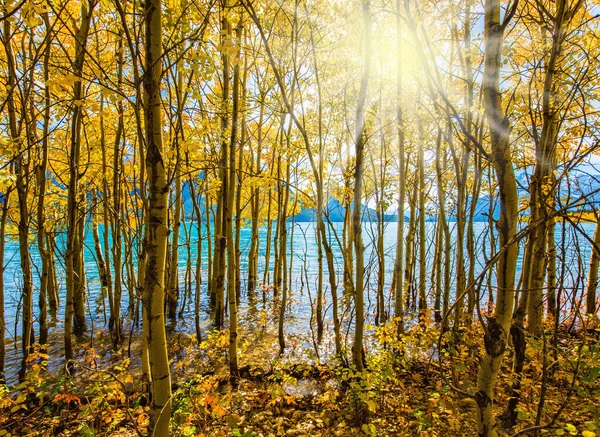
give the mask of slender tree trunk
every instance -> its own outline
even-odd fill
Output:
[[[282,266],[281,243],[282,221],[281,212],[284,196],[282,169],[282,152],[279,152],[277,159],[277,203],[278,207],[277,212],[277,217],[274,240],[274,260],[273,285],[274,297],[278,297],[280,292],[282,277],[281,264]],[[280,150],[283,151],[284,147],[283,139],[284,133],[284,129],[285,115],[282,115],[280,123],[280,128],[278,145]]]
[[[450,286],[449,282],[450,272],[450,232],[446,216],[446,192],[444,180],[445,160],[445,153],[443,153],[441,148],[442,142],[441,130],[438,135],[438,140],[436,144],[436,164],[437,186],[439,208],[438,213],[438,225],[440,229],[440,241],[439,239],[440,251],[444,251],[440,255],[440,275],[439,280],[442,281],[442,264],[443,266],[443,293],[440,289],[442,310],[438,307],[439,319],[442,323],[442,331],[448,328],[448,316],[449,298]]]
[[[396,9],[397,13],[396,20],[397,41],[396,66],[397,81],[396,98],[397,99],[396,108],[398,143],[398,215],[395,262],[394,267],[394,281],[395,287],[394,314],[396,319],[398,334],[404,334],[404,277],[403,273],[404,265],[404,233],[405,221],[404,210],[406,193],[405,174],[405,143],[403,125],[402,94],[402,80],[401,75],[403,59],[401,36],[401,17],[400,13],[401,7],[401,0],[396,0]]]
[[[270,259],[272,240],[272,220],[271,216],[272,202],[272,189],[268,187],[267,194],[268,198],[267,217],[266,245],[265,256],[265,269],[263,273],[263,302],[265,299],[265,289],[269,286],[270,276],[269,274],[270,270]],[[272,173],[274,166],[271,166],[271,177]]]
[[[344,300],[347,304],[354,295],[354,265],[353,242],[352,219],[351,199],[348,195],[344,205],[344,226],[343,230],[344,272]],[[346,189],[350,190],[350,177],[348,177],[346,183]]]
[[[508,119],[503,110],[500,86],[500,76],[501,56],[506,23],[510,20],[510,15],[504,18],[505,24],[500,22],[501,10],[500,0],[485,0],[485,42],[483,88],[485,114],[491,137],[491,157],[497,176],[500,202],[500,215],[498,223],[498,230],[500,245],[503,251],[499,258],[496,271],[497,281],[497,295],[495,312],[489,317],[485,327],[484,348],[479,364],[476,399],[477,408],[477,426],[479,435],[486,437],[497,437],[496,423],[493,411],[493,406],[496,382],[501,363],[507,344],[507,338],[511,320],[514,298],[514,285],[519,246],[513,241],[517,230],[517,211],[518,201],[516,180],[513,167],[509,138],[510,132]]]
[[[79,197],[77,203],[78,211],[77,215],[78,219],[77,226],[77,238],[79,250],[75,259],[74,269],[76,273],[77,281],[74,296],[74,308],[73,331],[77,336],[82,336],[87,329],[86,314],[86,276],[84,256],[84,247],[85,225],[87,190],[79,188]]]
[[[213,301],[214,294],[212,293],[210,288],[212,283],[211,279],[213,274],[213,252],[212,245],[213,237],[211,233],[211,223],[212,219],[211,217],[213,209],[212,204],[208,190],[209,185],[208,182],[208,176],[205,171],[204,177],[205,197],[205,219],[207,246],[207,274],[209,289],[208,291],[210,296],[210,304],[214,306],[216,304]]]
[[[557,280],[556,274],[557,268],[557,264],[556,260],[557,256],[555,238],[555,221],[552,217],[547,226],[547,233],[546,237],[547,241],[547,291],[548,315],[555,320],[559,318],[558,307],[556,298]],[[549,199],[549,200],[549,203],[548,207],[550,211],[555,211],[555,198]]]
[[[2,198],[2,212],[0,218],[0,384],[5,383],[5,358],[6,354],[5,337],[6,324],[5,317],[5,283],[4,279],[5,267],[5,253],[6,231],[6,226],[9,208],[10,189],[0,197]]]
[[[354,180],[354,207],[352,217],[352,228],[356,260],[356,273],[354,298],[355,308],[355,334],[352,348],[353,358],[353,363],[358,371],[362,371],[364,366],[363,349],[364,315],[364,283],[365,279],[364,264],[364,247],[362,237],[361,209],[364,166],[364,149],[367,138],[365,123],[365,111],[367,91],[370,73],[371,43],[371,14],[369,1],[363,1],[362,10],[365,29],[363,64],[363,69],[357,105],[355,127],[355,152],[356,160]]]
[[[318,160],[317,168],[312,170],[317,172],[315,179],[316,184],[316,207],[317,259],[318,274],[317,281],[317,338],[318,342],[322,341],[324,329],[323,314],[323,259],[324,252],[327,263],[330,287],[332,296],[332,306],[336,352],[337,357],[341,357],[341,342],[338,309],[338,303],[336,274],[333,262],[333,254],[329,244],[324,221],[324,205],[325,201],[324,196],[323,179],[324,149],[323,126],[323,114],[322,91],[313,27],[311,25],[310,30],[311,52],[313,58],[315,79],[317,92]],[[307,7],[305,3],[305,9],[308,15]]]
[[[552,215],[549,205],[553,206],[556,189],[554,175],[556,167],[556,144],[561,121],[557,99],[556,81],[562,55],[563,44],[566,34],[569,21],[581,6],[582,2],[573,2],[571,8],[566,0],[557,0],[555,14],[548,17],[552,22],[553,32],[549,58],[546,65],[543,90],[542,107],[542,126],[540,136],[534,135],[536,146],[536,163],[530,186],[530,224],[533,228],[529,237],[533,240],[530,262],[530,275],[526,278],[529,292],[528,311],[529,331],[536,336],[540,336],[543,328],[543,288],[546,271],[548,225]]]
[[[418,303],[419,313],[419,322],[424,325],[427,311],[427,279],[426,256],[426,245],[427,241],[426,237],[425,220],[426,211],[425,208],[425,179],[424,142],[424,135],[421,135],[418,151],[418,156],[419,200],[419,261],[419,299]]]
[[[76,299],[81,296],[82,279],[79,275],[79,258],[83,248],[79,236],[79,224],[82,219],[79,215],[79,181],[81,145],[82,109],[79,103],[83,97],[83,90],[81,78],[86,51],[85,48],[90,27],[93,9],[96,5],[96,0],[88,2],[81,2],[81,24],[76,36],[76,50],[74,75],[78,78],[73,87],[73,104],[71,124],[71,151],[69,155],[69,176],[67,206],[67,244],[65,256],[66,260],[66,295],[64,329],[65,353],[65,359],[69,362],[74,356],[71,336],[73,332],[80,334],[85,331],[85,320],[78,320],[74,327],[73,320],[75,311]]]
[[[234,226],[235,232],[235,261],[237,267],[235,273],[235,287],[237,304],[240,305],[241,293],[241,240],[242,218],[242,196],[244,181],[243,166],[244,150],[247,140],[246,136],[247,132],[246,125],[246,93],[248,69],[248,57],[244,55],[244,64],[243,73],[241,76],[241,94],[239,106],[240,128],[241,130],[238,150],[237,165],[238,169],[236,171],[237,178],[235,200],[235,222]],[[238,43],[241,50],[244,43],[243,38],[246,39],[246,32],[241,28]],[[242,21],[238,25],[242,27]]]
[[[29,185],[28,181],[29,175],[29,169],[27,147],[21,142],[19,129],[17,125],[17,108],[14,100],[17,84],[15,59],[13,55],[10,38],[11,32],[11,26],[9,20],[4,20],[4,31],[2,41],[4,46],[8,68],[8,80],[7,87],[9,91],[6,101],[8,116],[8,127],[11,140],[18,144],[17,154],[12,160],[16,179],[15,183],[19,213],[18,226],[19,255],[21,269],[23,277],[22,294],[23,303],[22,310],[22,326],[21,341],[23,361],[20,377],[24,377],[27,359],[34,341],[33,320],[33,283],[28,239],[29,235],[29,220],[28,199]],[[19,115],[25,118],[25,113]]]
[[[92,231],[94,244],[94,248],[100,281],[102,291],[106,290],[108,281],[107,278],[107,266],[103,255],[99,232],[98,227],[98,222],[97,218],[96,218],[98,214],[94,213],[92,220]],[[93,201],[94,205],[97,205],[97,199],[96,190],[93,193]]]
[[[48,290],[49,305],[51,314],[54,320],[56,320],[59,305],[58,282],[55,257],[56,250],[55,235],[46,232],[46,243],[48,250],[50,271],[49,275]]]
[[[469,321],[473,316],[476,303],[475,289],[473,286],[475,279],[475,268],[476,260],[474,226],[474,219],[480,191],[482,174],[481,173],[481,154],[473,145],[471,140],[467,137],[466,142],[466,146],[469,150],[474,148],[473,159],[473,177],[471,194],[471,198],[469,204],[469,216],[467,222],[466,238],[467,252],[469,260],[469,265],[467,281],[469,286],[467,311],[469,316]],[[465,114],[466,128],[469,134],[472,135],[474,127],[473,118],[474,111],[470,109],[474,103],[474,84],[472,63],[471,26],[471,7],[469,3],[465,12],[464,31],[464,43],[465,49],[464,64],[466,80],[466,94],[467,110]],[[466,165],[468,165],[468,157],[466,161]]]
[[[180,154],[178,140],[176,140],[176,154],[175,173],[174,177],[175,183],[175,190],[174,215],[172,228],[171,251],[168,278],[168,284],[166,296],[167,300],[167,310],[168,318],[172,320],[176,319],[180,294],[179,279],[179,246],[180,232],[182,217],[182,186]],[[181,106],[178,111],[178,118],[181,117]],[[182,135],[179,131],[176,135]],[[178,102],[182,99],[178,98]]]
[[[258,185],[252,187],[251,210],[251,238],[250,247],[248,255],[248,284],[247,293],[253,293],[256,287],[258,278],[258,259],[260,243],[259,230],[260,192]],[[263,138],[263,132],[264,116],[266,92],[261,90],[259,100],[260,109],[259,110],[259,119],[257,129],[256,163],[251,158],[251,172],[255,175],[261,174],[261,158]]]
[[[240,109],[240,68],[241,46],[243,27],[243,16],[240,16],[236,31],[236,41],[239,49],[235,61],[233,79],[232,102],[232,114],[231,137],[228,146],[228,168],[229,174],[227,180],[228,184],[224,188],[226,192],[225,221],[224,219],[227,255],[227,289],[229,309],[229,367],[231,379],[235,381],[238,377],[237,344],[238,331],[237,318],[236,267],[236,256],[233,229],[233,214],[235,193],[236,167],[236,147],[238,147],[238,136]],[[230,29],[228,22],[224,27]],[[225,0],[226,8],[228,0]]]
[[[374,153],[371,154],[370,160],[373,176],[375,202],[376,228],[376,234],[374,243],[376,247],[377,261],[376,305],[375,324],[378,326],[386,323],[387,317],[384,294],[385,274],[384,232],[385,222],[385,208],[383,202],[383,194],[386,186],[385,171],[387,166],[385,136],[383,126],[383,115],[381,93],[381,86],[379,92],[379,118],[378,127],[380,134],[379,161],[379,172],[376,167],[375,162]]]
[[[227,268],[226,262],[227,246],[227,213],[226,209],[229,190],[229,184],[234,182],[229,177],[228,167],[230,163],[229,155],[230,149],[227,139],[227,134],[229,130],[229,118],[230,114],[229,103],[230,76],[230,58],[227,50],[222,50],[221,55],[223,76],[222,81],[221,104],[221,152],[219,173],[221,184],[219,191],[217,205],[217,211],[215,223],[215,253],[213,269],[213,275],[215,283],[214,288],[216,306],[215,311],[215,326],[219,329],[223,329],[225,313],[225,279]],[[231,27],[226,13],[222,13],[221,23],[221,41],[224,46],[231,43]],[[227,10],[228,4],[226,0],[222,9]]]
[[[109,214],[110,205],[109,201],[111,196],[108,183],[108,171],[107,158],[108,160],[106,145],[104,117],[103,115],[104,105],[104,99],[101,97],[100,106],[101,110],[100,123],[100,144],[102,156],[102,198],[103,238],[104,252],[103,256],[106,266],[104,281],[102,282],[103,286],[103,295],[105,292],[109,303],[109,328],[113,335],[113,344],[115,344],[116,337],[114,334],[114,320],[113,315],[115,314],[114,305],[114,296],[112,286],[112,278],[110,256],[110,247],[109,238],[113,224],[113,220],[114,214]]]
[[[195,285],[194,308],[194,316],[197,342],[200,344],[202,340],[201,339],[200,310],[202,275],[202,213],[199,204],[193,179],[190,177],[188,184],[190,188],[190,194],[192,201],[193,208],[195,213],[197,225],[197,255],[195,275]]]
[[[279,312],[278,329],[278,338],[280,349],[280,355],[283,355],[285,348],[284,326],[285,314],[287,303],[288,294],[287,271],[287,214],[290,190],[289,186],[290,170],[290,164],[286,161],[286,187],[283,194],[283,200],[280,206],[280,218],[278,221],[280,224],[280,250],[282,277],[281,286],[281,299]],[[290,143],[290,133],[288,130],[287,139],[287,146],[289,151]],[[291,131],[291,123],[290,128]]]
[[[600,214],[595,211],[596,221],[596,226],[593,237],[594,244],[592,247],[592,251],[590,259],[589,271],[586,288],[586,313],[590,316],[596,315],[597,309],[596,301],[597,299],[598,273],[598,269],[600,264]]]
[[[406,302],[406,306],[414,309],[415,303],[412,294],[414,294],[414,284],[415,254],[415,237],[417,226],[416,214],[417,206],[418,183],[414,180],[412,194],[409,199],[410,210],[408,236],[406,242],[404,280],[408,287],[408,292],[405,297]]]
[[[42,135],[40,157],[39,163],[36,168],[36,175],[38,191],[37,216],[37,243],[42,263],[42,270],[40,279],[39,298],[39,306],[40,312],[39,317],[40,335],[39,342],[43,345],[48,343],[48,293],[50,277],[50,258],[46,244],[45,219],[45,211],[46,177],[48,162],[48,151],[50,122],[50,113],[51,103],[49,86],[45,85],[44,92],[43,131]],[[48,42],[44,50],[43,61],[43,75],[46,85],[49,79],[49,73],[50,51],[51,46]],[[46,28],[50,33],[50,26],[49,15],[47,12],[42,15]]]
[[[112,197],[113,203],[112,207],[113,213],[113,217],[111,221],[112,226],[111,230],[113,242],[112,246],[114,274],[113,306],[109,326],[112,326],[113,340],[114,347],[121,343],[122,337],[121,306],[123,282],[122,273],[122,229],[124,224],[121,218],[122,191],[121,190],[122,156],[122,144],[125,145],[124,119],[124,111],[123,104],[120,99],[117,103],[118,122],[113,149],[113,188]],[[123,80],[123,58],[122,41],[120,38],[117,62],[117,82],[120,87]],[[129,303],[129,310],[132,310],[134,303],[130,296]]]
[[[160,85],[162,69],[162,21],[161,0],[147,0],[144,4],[144,10],[146,26],[145,57],[146,72],[144,76],[144,107],[147,149],[146,156],[146,168],[148,175],[148,216],[146,245],[147,262],[145,269],[143,305],[145,313],[146,337],[152,381],[152,399],[150,410],[149,436],[160,437],[169,437],[169,422],[171,415],[171,381],[167,348],[164,311],[165,289],[164,278],[168,236],[167,203],[168,188],[163,145]]]

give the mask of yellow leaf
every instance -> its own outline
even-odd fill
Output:
[[[595,433],[593,431],[585,430],[582,432],[583,437],[595,437]]]
[[[223,408],[218,405],[216,405],[213,409],[213,413],[219,417],[223,417],[224,416],[226,412]]]

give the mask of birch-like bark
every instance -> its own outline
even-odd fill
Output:
[[[167,212],[168,208],[168,190],[162,134],[162,118],[160,89],[162,70],[162,7],[161,0],[148,0],[144,3],[145,27],[145,73],[143,78],[144,92],[144,110],[146,134],[146,168],[148,180],[148,218],[147,222],[145,280],[143,301],[149,361],[151,375],[152,395],[150,410],[149,436],[160,437],[168,437],[171,412],[171,381],[167,347],[164,311],[165,289],[165,264],[167,252],[168,230]]]
[[[503,251],[499,258],[496,270],[497,284],[496,308],[492,316],[488,318],[485,328],[484,345],[478,371],[477,392],[475,396],[477,407],[477,428],[480,436],[489,437],[497,437],[496,422],[493,411],[496,381],[504,353],[506,349],[514,299],[514,285],[519,246],[514,241],[517,229],[518,217],[517,213],[518,209],[517,185],[513,167],[510,143],[510,124],[502,106],[502,94],[500,88],[500,69],[505,27],[511,17],[510,11],[501,23],[501,0],[486,0],[484,13],[485,29],[485,42],[483,88],[485,114],[490,134],[492,164],[495,168],[500,200],[500,215],[498,223],[498,233],[500,245]]]

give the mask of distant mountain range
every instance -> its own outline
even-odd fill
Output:
[[[568,177],[562,180],[559,187],[559,207],[580,198],[585,194],[592,193],[587,196],[587,200],[572,208],[573,210],[591,209],[592,204],[596,206],[600,205],[600,175],[594,166],[583,164],[571,172]],[[476,207],[473,220],[477,222],[487,221],[490,210],[490,203],[493,199],[493,215],[495,220],[499,218],[499,203],[497,197],[483,194],[476,199]],[[331,197],[325,209],[331,222],[344,222],[345,209],[336,198]],[[529,195],[528,189],[531,169],[516,171],[518,186],[518,194],[521,199],[526,199]],[[316,220],[316,208],[307,208],[295,215],[294,220],[298,222],[312,222]],[[193,209],[189,188],[186,183],[183,188],[183,197],[184,209],[187,214],[191,214]],[[363,222],[376,221],[377,217],[376,210],[363,205]],[[385,213],[384,222],[398,222],[398,213]],[[447,212],[448,222],[456,221],[456,212],[451,210]],[[437,220],[437,216],[427,216],[425,220],[431,222]],[[470,196],[467,200],[467,212],[473,199]],[[406,221],[410,221],[408,211],[404,211]],[[200,206],[203,213],[205,209],[203,201]]]
[[[344,206],[335,198],[331,198],[325,208],[325,213],[328,215],[331,222],[343,222],[346,210]],[[308,208],[303,210],[298,214],[295,215],[294,220],[297,222],[311,222],[316,220],[316,208]],[[362,221],[377,221],[377,214],[375,209],[370,208],[363,206],[363,216]],[[397,214],[384,214],[384,222],[397,222],[398,218]]]

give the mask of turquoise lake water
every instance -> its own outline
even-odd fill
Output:
[[[303,222],[289,225],[288,236],[292,244],[288,244],[288,255],[291,262],[291,300],[287,312],[286,333],[302,335],[310,334],[311,302],[316,296],[317,266],[317,251],[314,222]],[[15,315],[21,311],[20,293],[22,281],[16,240],[6,243],[5,304],[7,351],[7,374],[11,374],[18,366],[20,325],[15,322]],[[560,260],[565,260],[564,265],[559,261],[559,282],[562,275],[565,289],[571,294],[570,287],[576,287],[580,294],[585,284],[582,280],[588,265],[591,248],[590,242],[567,224],[562,254],[561,224],[557,224],[557,253]],[[86,231],[85,264],[88,293],[88,322],[93,321],[95,330],[104,328],[105,324],[101,309],[100,288],[91,230]],[[367,321],[373,323],[376,302],[375,295],[378,263],[373,243],[377,227],[377,223],[363,222],[363,237],[365,245],[365,262],[368,285],[365,294]],[[388,291],[391,284],[396,245],[397,223],[386,223],[384,232],[386,301],[391,307],[391,301]],[[241,230],[241,260],[242,300],[240,311],[242,315],[249,309],[245,289],[247,274],[247,254],[250,245],[251,229],[247,227]],[[477,251],[476,272],[481,272],[485,262],[482,248],[486,247],[489,256],[490,243],[486,235],[487,223],[478,222],[474,224]],[[201,304],[203,325],[207,328],[211,322],[206,292],[207,244],[204,240],[202,258],[203,271],[202,300]],[[57,255],[57,264],[61,298],[57,324],[52,329],[58,334],[62,331],[61,321],[64,315],[64,261]],[[427,253],[427,277],[430,282],[432,274],[433,245],[436,223],[429,221],[426,225],[428,246]],[[182,226],[179,267],[180,287],[182,291],[188,253]],[[184,332],[193,332],[193,296],[184,310],[180,329]],[[265,271],[266,227],[260,227],[259,284]],[[339,284],[342,278],[343,266],[340,248],[330,228],[332,246],[334,251]],[[188,230],[191,234],[191,255],[194,265],[200,256],[197,252],[197,230],[195,224],[187,223]],[[324,280],[328,329],[331,330],[331,309],[326,264]],[[41,264],[39,255],[32,245],[32,257],[35,287],[37,287]],[[345,323],[349,323],[352,316],[351,308],[341,306]],[[591,239],[594,229],[594,224],[582,224],[581,228]],[[127,308],[128,290],[123,288],[123,317]],[[333,228],[341,239],[343,223],[334,223]],[[37,293],[34,297],[34,318],[38,315]],[[256,321],[250,317],[245,320],[251,325]],[[273,268],[273,247],[269,269]],[[482,297],[482,305],[487,304],[487,297]],[[57,334],[55,342],[62,341]],[[430,290],[430,304],[433,298]],[[405,234],[409,230],[407,222]],[[244,328],[252,330],[252,325]],[[100,226],[101,240],[103,230]],[[454,235],[454,223],[451,227]],[[252,306],[251,314],[256,307]],[[36,334],[38,329],[36,318]]]

